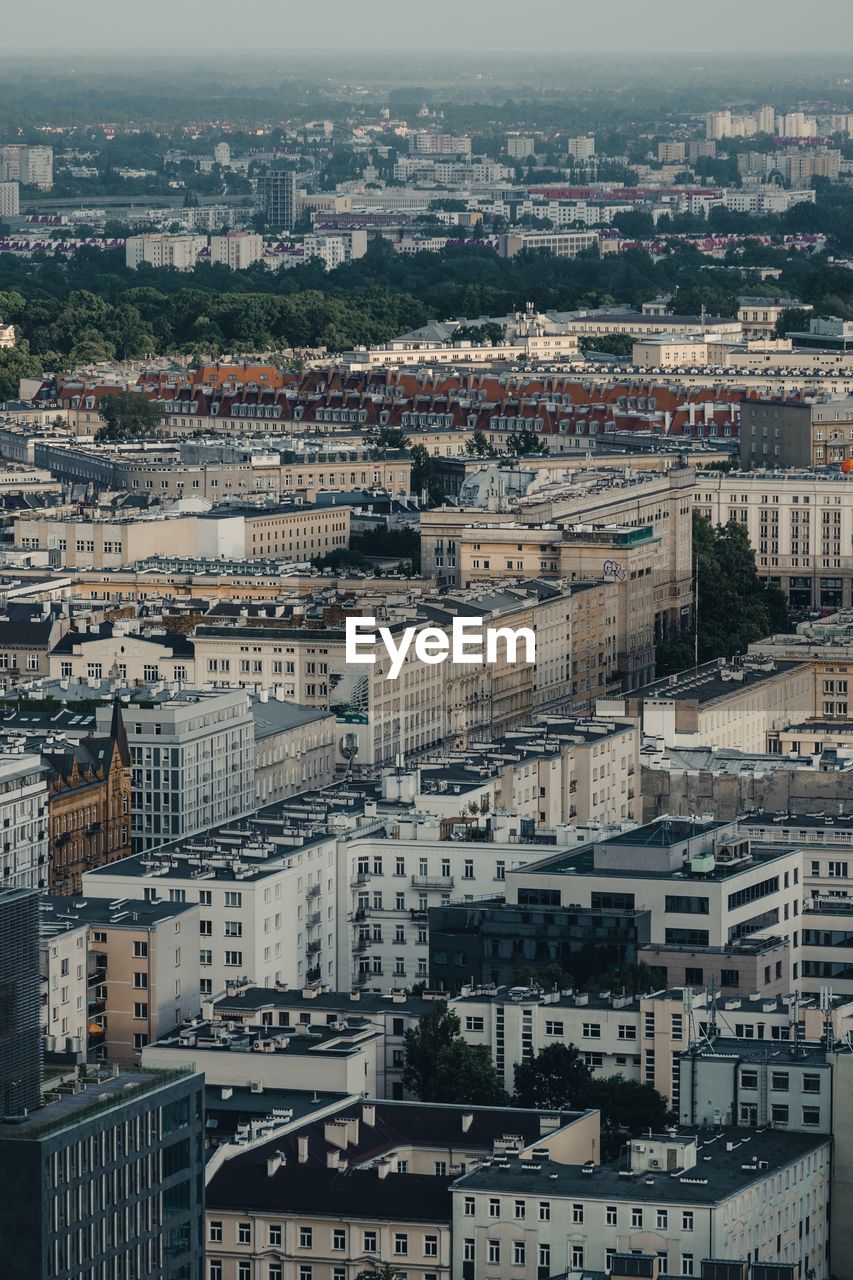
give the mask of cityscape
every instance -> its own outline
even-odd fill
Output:
[[[811,15],[787,0],[720,1],[715,13],[669,0],[588,8],[558,0],[466,10],[444,1],[295,4],[62,5],[47,0],[36,15],[16,8],[0,28],[0,1280],[853,1280],[853,265],[853,10],[833,0]]]

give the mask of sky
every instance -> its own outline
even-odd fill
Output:
[[[602,53],[749,52],[796,54],[853,52],[853,3],[849,0],[823,0],[812,8],[799,0],[312,0],[123,0],[40,0],[34,12],[28,5],[0,0],[3,12],[0,53],[17,50],[53,52],[69,50],[145,52],[149,50],[284,51],[429,51],[446,49],[492,52]]]

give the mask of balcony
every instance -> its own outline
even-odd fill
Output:
[[[450,875],[444,876],[412,875],[411,880],[412,887],[423,889],[442,890],[448,890],[453,888],[454,884],[454,877]]]
[[[353,940],[352,947],[353,952],[359,954],[366,952],[366,951],[370,945],[370,939],[367,937],[360,937]]]
[[[425,910],[410,908],[409,914],[412,921],[426,921],[428,918],[428,912]]]
[[[370,873],[362,871],[355,874],[350,882],[351,887],[361,886],[365,885],[370,881],[371,877]]]
[[[306,980],[309,984],[319,982],[322,976],[321,968],[318,964],[317,966],[308,970],[306,974]]]
[[[322,946],[322,942],[319,938],[308,943],[306,950],[309,955],[314,954],[320,951]]]
[[[321,884],[311,884],[306,890],[305,896],[308,901],[320,895],[321,891]]]
[[[322,913],[319,911],[313,911],[306,919],[306,926],[309,928],[313,928],[320,924],[322,919]]]

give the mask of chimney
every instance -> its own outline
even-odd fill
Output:
[[[375,1105],[371,1103],[364,1103],[362,1106],[361,1117],[362,1121],[366,1126],[373,1127],[376,1121]]]
[[[390,1161],[386,1159],[379,1162],[377,1166],[378,1177],[383,1180],[387,1177],[390,1170]]]
[[[267,1158],[267,1176],[272,1177],[277,1171],[281,1167],[285,1164],[285,1160],[280,1152],[276,1152],[273,1156]]]
[[[267,703],[269,700],[269,692],[266,688],[259,689],[257,694],[259,702],[263,703]]]
[[[307,1135],[298,1136],[298,1162],[302,1164],[307,1163],[308,1159],[308,1155],[309,1139]]]
[[[473,1113],[467,1112],[462,1114],[461,1118],[462,1132],[467,1133],[470,1129],[473,1123]]]

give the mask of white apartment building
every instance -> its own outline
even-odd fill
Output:
[[[42,1026],[47,1050],[86,1052],[88,1015],[88,925],[70,920],[60,920],[42,907],[40,915],[40,968],[42,984]]]
[[[512,257],[520,253],[530,251],[543,251],[555,256],[572,258],[596,246],[600,238],[596,231],[558,231],[516,230],[501,234],[500,240],[500,256],[505,257]]]
[[[753,846],[749,831],[736,822],[724,823],[707,818],[664,818],[620,834],[612,835],[577,852],[560,853],[507,874],[506,902],[558,907],[615,908],[649,912],[649,943],[671,946],[721,947],[745,937],[783,937],[795,952],[799,944],[803,895],[801,847],[786,842],[766,853]]]
[[[567,139],[567,153],[573,159],[581,162],[589,160],[593,158],[595,154],[595,138],[592,136],[583,136],[571,137]]]
[[[367,251],[367,232],[361,228],[337,232],[316,232],[306,235],[303,242],[305,259],[318,258],[323,262],[327,270],[331,270],[345,263],[363,257]]]
[[[827,1280],[828,1211],[830,1188],[830,1139],[825,1135],[730,1130],[725,1133],[687,1129],[629,1140],[627,1164],[600,1165],[598,1148],[592,1146],[587,1163],[565,1155],[545,1137],[536,1147],[491,1160],[453,1182],[453,1276],[514,1275],[523,1280],[591,1271],[615,1276],[699,1275],[703,1259],[742,1260],[765,1256],[814,1273],[815,1280]]]
[[[191,235],[143,234],[127,238],[125,246],[126,258],[126,266],[131,269],[137,269],[143,261],[157,267],[173,267],[178,270],[192,270],[195,266],[199,256],[207,247],[206,236]]]
[[[233,231],[223,235],[210,236],[210,263],[221,263],[234,270],[243,270],[263,258],[263,241],[260,235],[243,231]]]
[[[84,893],[91,897],[200,904],[200,990],[203,998],[224,991],[229,984],[248,980],[264,987],[284,983],[298,989],[323,981],[332,983],[335,975],[335,926],[337,881],[334,838],[320,836],[293,847],[263,839],[259,832],[252,838],[236,826],[147,855],[136,856],[84,874]]]
[[[47,773],[38,754],[6,754],[0,764],[0,874],[4,888],[13,889],[27,888],[46,889],[48,884],[49,843],[48,836],[48,792]]]
[[[19,183],[15,181],[0,181],[0,217],[17,217],[19,213]]]
[[[132,765],[133,791],[131,841],[135,850],[146,851],[204,831],[245,814],[254,807],[254,723],[244,691],[221,692],[142,692],[122,706]],[[112,710],[109,705],[97,708],[98,732],[107,733]]]
[[[106,624],[87,632],[69,631],[56,644],[48,657],[49,676],[54,679],[97,685],[103,680],[112,678],[122,682],[150,685],[162,680],[180,685],[194,684],[195,668],[192,645],[184,636],[162,637],[136,635]]]

